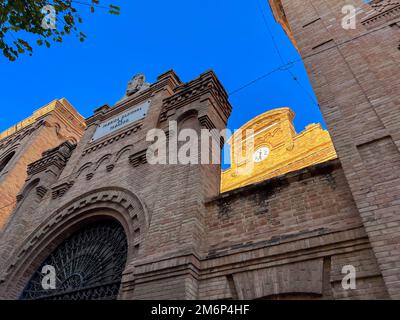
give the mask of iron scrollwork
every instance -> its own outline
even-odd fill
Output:
[[[76,232],[60,245],[50,255],[38,269],[32,277],[22,294],[20,299],[29,300],[110,300],[116,299],[118,295],[123,271],[126,263],[127,255],[127,241],[126,236],[122,227],[119,223],[112,221],[102,221],[88,226]],[[44,289],[42,282],[44,276],[42,272],[44,266],[50,266],[54,267],[56,278],[56,286],[52,289]]]

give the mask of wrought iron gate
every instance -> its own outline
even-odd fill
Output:
[[[76,232],[60,245],[44,262],[34,274],[22,294],[20,299],[82,300],[116,299],[119,291],[121,280],[127,257],[127,241],[125,233],[121,225],[114,221],[102,221],[88,226]],[[45,268],[55,270],[55,288],[48,288],[45,277],[52,274],[42,273]]]

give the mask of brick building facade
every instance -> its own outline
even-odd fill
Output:
[[[366,18],[360,21],[357,30],[345,31],[340,27],[341,6],[349,1],[298,0],[273,1],[274,12],[295,41],[307,68],[339,157],[220,194],[221,171],[219,165],[149,164],[146,155],[150,145],[145,136],[150,129],[159,128],[165,131],[169,145],[183,129],[224,129],[231,111],[226,92],[212,71],[184,84],[172,70],[159,76],[156,83],[144,85],[142,78],[134,78],[125,97],[112,108],[106,105],[96,110],[86,122],[88,127],[76,147],[68,142],[46,152],[43,157],[29,166],[28,177],[11,220],[0,236],[0,298],[44,298],[197,299],[379,299],[400,297],[399,219],[396,214],[400,207],[399,159],[399,73],[398,28],[395,7],[385,8],[395,13],[378,18],[381,13],[362,1],[356,1]],[[49,292],[40,287],[40,274],[51,261],[60,278],[57,289]],[[356,288],[348,291],[342,287],[342,267],[353,265],[357,272]],[[178,122],[177,132],[170,131],[169,121]]]
[[[367,233],[390,297],[400,299],[400,219],[398,214],[400,210],[400,77],[400,2],[390,0],[375,0],[371,1],[355,0],[350,1],[344,0],[329,1],[311,0],[298,1],[284,0],[270,0],[275,16],[295,42],[304,62],[340,160],[355,203]],[[344,29],[341,22],[345,17],[342,10],[345,5],[354,5],[356,15],[344,10],[348,17],[352,15],[356,20],[356,29]]]
[[[39,159],[44,151],[56,147],[61,143],[65,141],[70,141],[73,143],[77,143],[84,132],[85,126],[84,120],[69,103],[66,99],[61,99],[54,101],[34,112],[32,116],[24,120],[5,131],[0,134],[0,231],[10,215],[16,204],[16,198],[23,186],[27,177],[27,168],[29,164]]]

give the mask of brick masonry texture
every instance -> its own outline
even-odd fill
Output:
[[[57,146],[61,143],[68,140],[77,142],[82,135],[84,130],[84,120],[72,107],[64,98],[60,100],[56,100],[39,110],[30,118],[18,125],[22,128],[14,133],[15,129],[2,133],[0,142],[0,162],[10,154],[15,154],[0,173],[0,230],[6,222],[15,205],[17,195],[22,188],[27,177],[27,168],[29,164],[39,159],[44,151]]]
[[[360,21],[357,30],[346,31],[340,27],[341,7],[349,1],[299,1],[283,0],[278,8],[282,8],[291,36],[303,58],[338,154],[339,158],[220,194],[220,167],[216,165],[149,165],[144,155],[150,144],[145,138],[148,129],[159,128],[168,131],[168,121],[177,120],[179,129],[225,128],[231,109],[227,95],[214,73],[210,71],[187,83],[182,83],[172,70],[161,75],[156,83],[120,102],[112,108],[105,106],[97,109],[87,121],[87,129],[77,146],[66,143],[43,154],[42,158],[29,166],[28,179],[20,194],[18,205],[0,236],[0,298],[18,298],[29,279],[48,255],[74,230],[102,216],[110,217],[122,223],[128,239],[128,260],[124,271],[119,295],[121,299],[400,299],[399,202],[400,188],[398,172],[399,162],[399,71],[398,31],[395,27],[395,18],[374,24]],[[152,102],[146,118],[96,142],[91,141],[97,125],[123,111],[147,100]],[[342,289],[342,266],[352,264],[357,272],[356,290]],[[367,18],[371,20],[371,7],[357,0]],[[168,132],[169,141],[175,134]]]
[[[386,286],[391,298],[400,298],[400,253],[398,249],[400,226],[398,213],[400,209],[399,149],[400,145],[400,134],[399,130],[400,118],[400,80],[398,76],[400,70],[399,29],[400,14],[399,6],[388,1],[375,1],[371,6],[361,1],[295,1],[283,0],[281,4],[300,53],[304,62],[339,157],[352,194],[370,241]],[[353,4],[360,9],[357,18],[357,27],[353,30],[345,30],[341,27],[342,7],[346,4]]]

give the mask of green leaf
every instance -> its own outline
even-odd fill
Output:
[[[16,46],[17,46],[18,53],[24,53],[25,51],[21,46],[17,44]]]
[[[31,54],[33,49],[27,40],[29,35],[24,38],[27,33],[35,35],[40,39],[34,40],[38,46],[45,46],[50,49],[51,42],[63,42],[65,36],[73,34],[82,42],[88,37],[77,28],[78,23],[83,23],[83,20],[79,13],[82,7],[77,5],[77,2],[70,0],[58,0],[50,1],[56,10],[58,21],[64,24],[64,26],[55,30],[42,28],[41,24],[44,15],[41,11],[42,6],[50,2],[47,0],[0,0],[0,53],[11,61],[16,60],[20,54]],[[86,2],[88,3],[93,14],[98,8],[105,9],[110,14],[119,15],[121,10],[119,6],[111,4],[107,7],[99,6],[104,2],[100,0],[91,0]],[[9,37],[10,33],[17,33],[25,36],[21,39],[13,40],[13,37]]]
[[[110,10],[108,11],[110,14],[119,15],[120,13],[120,7],[113,5],[110,4],[109,6]]]

